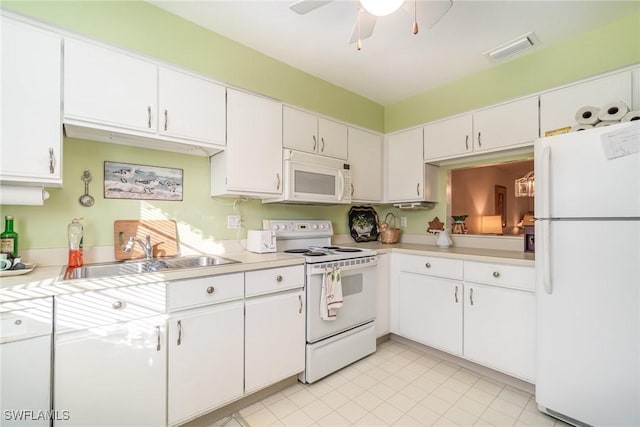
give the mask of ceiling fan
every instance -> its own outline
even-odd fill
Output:
[[[357,50],[361,50],[361,41],[371,36],[374,30],[377,18],[391,14],[402,7],[408,13],[413,14],[414,19],[412,31],[414,35],[418,33],[417,15],[418,3],[420,3],[420,9],[422,17],[428,29],[433,28],[452,6],[452,0],[430,0],[426,1],[414,0],[359,0],[360,5],[356,19],[349,42],[351,44],[356,43]],[[291,10],[301,15],[309,13],[331,2],[333,0],[299,0],[288,6]]]

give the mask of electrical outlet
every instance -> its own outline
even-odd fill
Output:
[[[400,216],[400,226],[402,227],[406,227],[407,225],[407,217],[402,216],[401,218]]]
[[[241,225],[241,216],[239,215],[228,215],[227,220],[227,228],[230,229],[239,229]]]

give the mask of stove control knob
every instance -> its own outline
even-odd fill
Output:
[[[318,225],[317,224],[313,224],[311,227],[314,229],[317,229],[318,227]]]

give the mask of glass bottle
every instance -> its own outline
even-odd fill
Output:
[[[14,221],[13,216],[5,216],[5,227],[4,231],[0,235],[0,252],[5,253],[14,258],[18,256],[18,233],[15,232],[13,228],[14,226]]]
[[[69,244],[68,263],[68,267],[79,267],[83,265],[83,225],[78,221],[83,218],[74,218],[68,226],[68,238]]]

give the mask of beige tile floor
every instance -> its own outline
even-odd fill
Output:
[[[251,427],[268,426],[432,426],[563,426],[567,425],[538,411],[534,398],[529,394],[409,347],[395,341],[387,341],[379,346],[376,353],[349,366],[311,385],[297,384],[240,410],[240,415]]]

